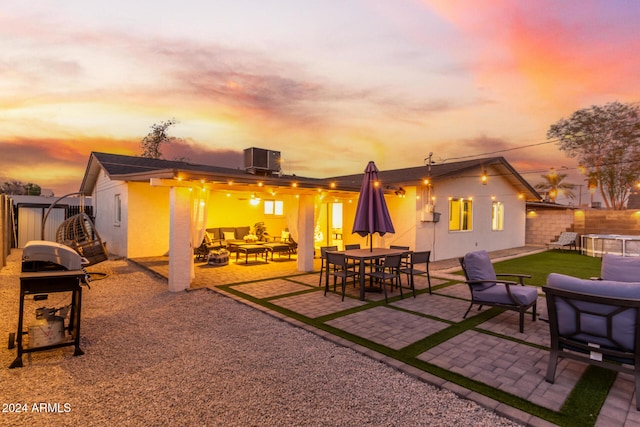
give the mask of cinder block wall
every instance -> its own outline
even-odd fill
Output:
[[[614,210],[588,210],[584,211],[580,210],[575,211],[575,231],[581,234],[611,234],[634,235],[640,235],[640,211],[626,209],[618,211]]]
[[[574,214],[573,210],[532,210],[527,212],[526,223],[526,230],[525,243],[535,245],[544,245],[552,241],[556,241],[561,232],[566,231],[574,231]]]
[[[640,211],[632,210],[623,210],[619,211],[609,210],[545,210],[528,210],[526,220],[526,231],[525,244],[544,245],[557,239],[562,231],[576,231],[578,235],[591,234],[607,234],[640,235]]]

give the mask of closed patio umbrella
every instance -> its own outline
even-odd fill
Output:
[[[387,233],[395,233],[395,232],[386,203],[383,190],[378,181],[378,170],[373,161],[370,161],[366,168],[361,187],[352,233],[357,233],[362,236],[370,236],[370,250],[372,250],[372,235],[378,232],[381,236]]]

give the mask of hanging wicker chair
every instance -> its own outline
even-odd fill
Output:
[[[93,223],[90,218],[86,213],[82,212],[66,219],[58,228],[56,232],[56,241],[72,248],[89,261],[88,266],[93,265],[108,259],[108,253],[105,245],[102,241]]]

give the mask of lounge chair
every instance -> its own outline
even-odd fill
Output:
[[[559,237],[557,241],[552,242],[548,243],[549,249],[557,249],[564,250],[564,248],[568,246],[570,251],[573,246],[573,249],[577,250],[577,232],[562,232]]]
[[[480,311],[483,305],[500,307],[519,312],[519,329],[522,334],[524,327],[524,313],[531,307],[533,311],[532,316],[534,322],[536,318],[536,314],[538,291],[536,287],[524,286],[524,278],[532,277],[524,274],[496,274],[487,251],[477,251],[468,253],[459,259],[471,293],[471,303],[463,318],[467,316],[473,305],[478,303]],[[518,282],[499,279],[497,277],[517,277]]]

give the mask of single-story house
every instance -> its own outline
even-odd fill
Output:
[[[262,221],[271,235],[279,236],[282,230],[288,229],[298,244],[297,262],[299,271],[312,271],[314,255],[320,246],[356,243],[368,246],[371,242],[351,232],[360,187],[364,174],[317,179],[280,174],[278,152],[253,148],[245,150],[245,170],[172,161],[94,152],[90,156],[80,190],[83,194],[92,195],[96,227],[111,254],[132,258],[169,254],[169,289],[176,290],[188,288],[193,272],[193,248],[200,244],[205,228],[251,226]],[[415,250],[432,250],[432,260],[453,258],[475,249],[497,250],[525,245],[526,201],[538,201],[540,195],[501,157],[488,158],[386,171],[380,171],[379,175],[396,233],[373,237],[373,246],[406,245]]]

